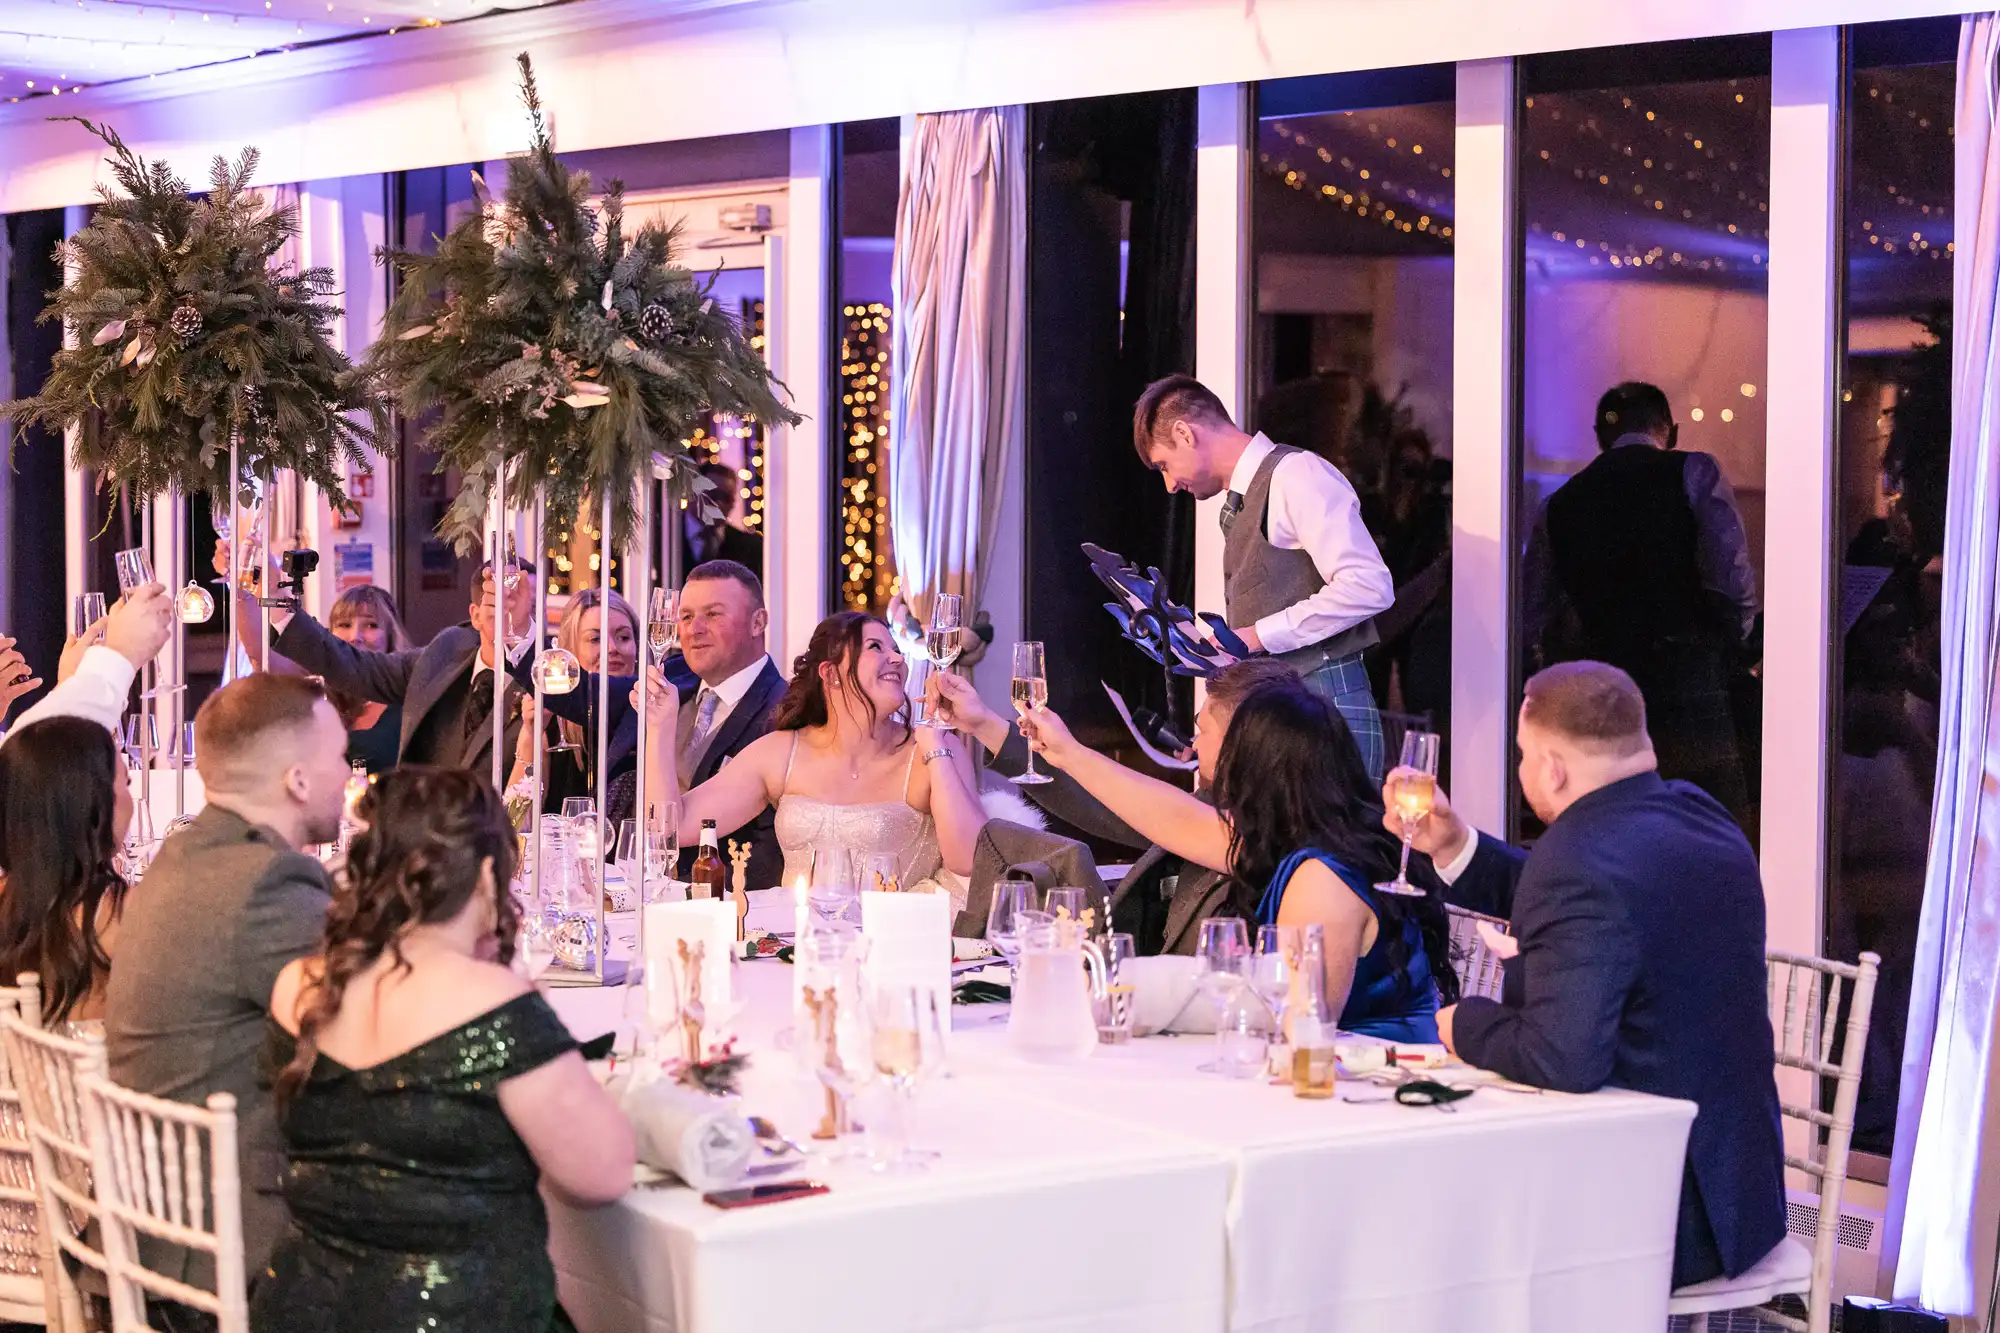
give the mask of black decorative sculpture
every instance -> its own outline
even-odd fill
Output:
[[[1228,663],[1251,655],[1248,647],[1217,614],[1199,613],[1173,602],[1166,592],[1165,578],[1156,567],[1142,572],[1122,556],[1086,542],[1081,546],[1099,580],[1112,592],[1117,600],[1103,604],[1119,625],[1121,632],[1151,659],[1176,675],[1206,677]]]

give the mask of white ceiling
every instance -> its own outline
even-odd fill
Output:
[[[212,0],[175,0],[171,3],[150,3],[146,0],[0,0],[0,99],[19,100],[60,90],[48,109],[56,113],[60,97],[89,86],[233,60],[298,45],[385,33],[393,29],[460,21],[502,9],[532,8],[545,0]]]

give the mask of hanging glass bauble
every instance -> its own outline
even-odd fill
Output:
[[[542,692],[549,695],[561,695],[575,691],[581,680],[581,667],[575,656],[560,647],[547,650],[538,656],[535,668]]]
[[[177,610],[180,621],[185,624],[203,624],[208,622],[216,612],[214,596],[199,583],[191,579],[179,593],[177,599]]]

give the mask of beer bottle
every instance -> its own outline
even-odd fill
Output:
[[[690,899],[725,898],[728,892],[724,862],[719,852],[716,825],[713,819],[703,819],[701,825],[699,849],[690,872]]]

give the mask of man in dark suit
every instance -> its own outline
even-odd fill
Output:
[[[1111,894],[1113,928],[1132,935],[1140,954],[1194,954],[1201,921],[1225,908],[1230,877],[1206,867],[1188,863],[1147,841],[1059,770],[1048,783],[1018,789],[1046,812],[1087,834],[1141,853]],[[1201,787],[1211,782],[1223,740],[1236,707],[1258,687],[1277,681],[1298,681],[1295,668],[1271,657],[1253,657],[1224,667],[1208,679],[1203,707],[1198,716],[1194,748]],[[987,748],[994,771],[1009,777],[1024,770],[1028,751],[1017,727],[985,706],[968,679],[938,672],[939,719],[966,732]]]
[[[1518,722],[1522,792],[1549,830],[1527,854],[1471,830],[1442,797],[1412,842],[1432,859],[1457,904],[1511,917],[1519,953],[1506,961],[1502,1000],[1469,998],[1437,1015],[1441,1039],[1467,1062],[1525,1084],[1572,1092],[1615,1086],[1693,1101],[1699,1109],[1689,1137],[1678,1216],[1673,1281],[1675,1288],[1748,1270],[1785,1237],[1783,1156],[1772,1031],[1766,1007],[1765,910],[1758,864],[1741,831],[1720,804],[1691,784],[1663,780],[1657,772],[1641,692],[1623,670],[1581,660],[1551,667],[1528,680]]]
[[[308,614],[273,613],[274,650],[310,673],[323,677],[329,687],[366,700],[403,706],[399,761],[487,771],[492,759],[496,645],[498,638],[490,569],[480,573],[480,589],[469,607],[468,623],[446,629],[425,646],[398,652],[371,652],[340,641]],[[517,561],[517,577],[503,595],[509,640],[530,638],[535,591],[533,566]],[[504,713],[503,756],[512,756],[520,725],[517,705],[522,691],[513,681],[506,681],[501,704]]]
[[[692,506],[682,513],[682,569],[691,570],[705,563],[720,561],[736,562],[760,577],[762,573],[763,540],[761,536],[736,527],[727,520],[736,507],[740,492],[740,481],[735,471],[720,463],[712,462],[701,465],[699,472],[713,484],[711,499],[720,514],[713,522],[704,522]]]
[[[188,827],[168,835],[145,877],[145,891],[129,896],[119,929],[118,963],[109,981],[105,1025],[111,1078],[138,1091],[198,1106],[217,1092],[233,1094],[237,1107],[246,1272],[258,1276],[289,1218],[279,1190],[287,1162],[269,1091],[257,1082],[272,986],[284,965],[318,950],[331,888],[321,863],[300,849],[338,836],[348,773],[345,729],[319,683],[289,675],[257,673],[233,682],[205,700],[195,719],[197,764],[208,802]],[[170,1277],[212,1288],[212,1260],[191,1251],[166,1250],[160,1256]]]

